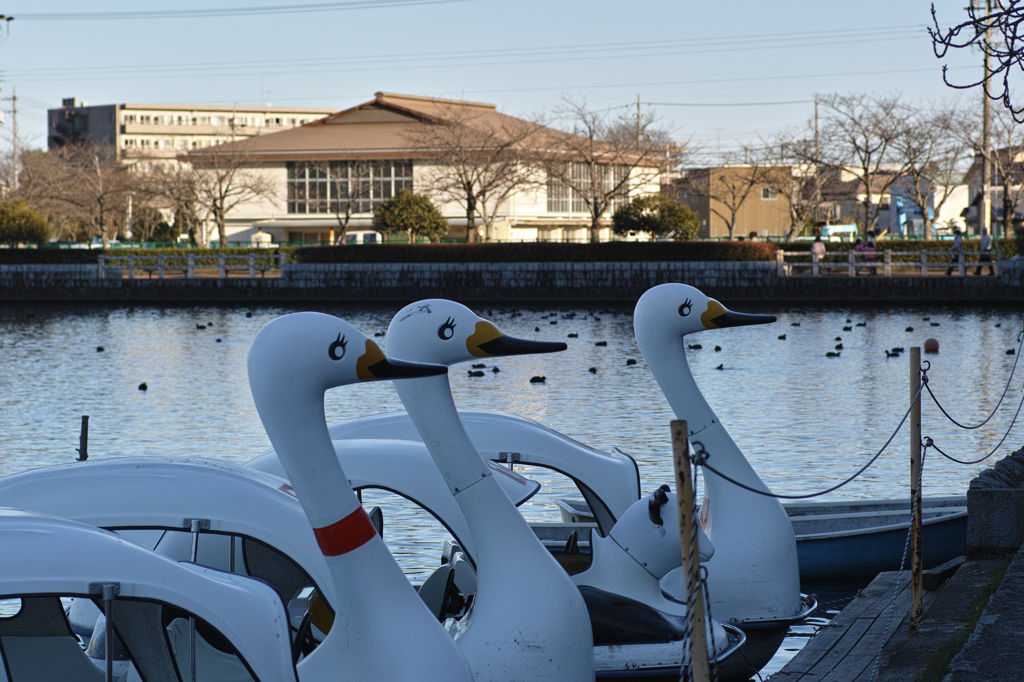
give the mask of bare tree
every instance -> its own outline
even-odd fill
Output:
[[[998,198],[1002,206],[1002,227],[1004,236],[1012,234],[1014,214],[1021,200],[1024,185],[1024,127],[1018,123],[1009,109],[992,111],[992,128],[989,148],[986,155],[980,114],[972,108],[964,107],[958,111],[952,126],[953,134],[967,145],[974,155],[974,162],[967,174],[967,180],[978,181],[982,172],[982,164],[987,159],[993,184],[999,187]],[[999,231],[993,225],[993,236]]]
[[[371,200],[373,195],[371,178],[375,168],[374,162],[366,159],[356,159],[347,161],[315,161],[307,162],[307,172],[325,180],[328,195],[316,198],[306,197],[316,212],[333,214],[339,226],[339,233],[334,242],[343,245],[346,232],[354,215],[361,213],[370,213],[372,207]]]
[[[948,66],[943,64],[943,79],[948,86],[958,89],[968,89],[982,85],[985,97],[1001,101],[1017,122],[1024,123],[1024,105],[1014,105],[1011,93],[1011,81],[1015,77],[1019,78],[1021,69],[1024,64],[1024,37],[1018,34],[1024,22],[1024,4],[1018,0],[998,0],[977,8],[972,1],[966,9],[969,19],[944,31],[939,25],[934,5],[932,11],[933,26],[927,29],[932,39],[934,53],[939,58],[944,58],[950,49],[959,50],[975,47],[980,49],[985,57],[986,68],[982,79],[964,84],[953,84],[948,77]]]
[[[962,177],[974,154],[970,139],[960,133],[963,124],[960,112],[950,107],[943,107],[933,111],[919,110],[911,116],[893,145],[894,157],[906,168],[904,176],[896,183],[921,210],[923,217],[925,239],[934,239],[933,217],[929,215],[929,204],[933,207],[936,215],[953,194],[954,188],[962,183]]]
[[[825,194],[846,195],[855,206],[855,219],[865,233],[875,228],[878,219],[879,201],[909,169],[909,163],[897,154],[896,147],[915,111],[900,101],[899,96],[873,96],[861,94],[842,95],[832,94],[818,99],[823,110],[819,134],[793,146],[793,154],[804,163],[813,164],[830,178],[825,184]]]
[[[990,156],[993,172],[994,185],[1000,186],[999,197],[1002,208],[1002,237],[1013,235],[1013,222],[1024,191],[1024,126],[1019,124],[1010,110],[1004,109],[993,112],[992,121],[992,134],[991,143],[994,148]]]
[[[539,184],[536,170],[528,163],[526,149],[544,127],[540,121],[529,121],[501,114],[492,110],[451,104],[443,106],[438,117],[432,122],[412,128],[409,133],[410,143],[426,152],[436,165],[426,181],[428,190],[434,194],[457,203],[465,209],[468,241],[477,240],[476,218],[480,217],[485,227],[485,241],[494,239],[494,223],[501,208],[514,193]]]
[[[250,201],[276,197],[276,189],[270,177],[261,169],[245,141],[205,148],[186,155],[180,159],[189,165],[192,185],[194,189],[196,206],[216,225],[221,249],[227,246],[226,223],[227,215],[240,205]]]
[[[793,146],[798,143],[784,133],[762,141],[762,148],[751,152],[751,156],[759,156],[762,169],[761,178],[764,185],[776,192],[786,205],[790,224],[783,239],[788,242],[805,229],[825,220],[829,213],[829,207],[822,201],[821,188],[821,178],[815,165],[801,162],[792,155]]]
[[[572,125],[572,133],[545,128],[540,141],[542,146],[531,162],[546,175],[550,203],[553,193],[563,193],[565,202],[579,202],[590,217],[590,242],[600,241],[601,219],[609,210],[626,203],[631,190],[652,184],[656,186],[662,173],[678,161],[679,148],[672,144],[669,133],[657,127],[653,111],[642,117],[632,118],[625,114],[615,117],[606,112],[590,110],[584,101],[565,100],[565,105],[557,114]]]
[[[79,143],[64,146],[50,152],[23,157],[20,192],[32,201],[41,203],[51,210],[62,214],[64,219],[73,219],[88,227],[90,235],[101,239],[104,249],[108,247],[110,238],[116,235],[118,226],[123,223],[128,193],[134,189],[140,178],[120,162],[113,146]]]
[[[767,164],[763,150],[745,147],[736,153],[727,155],[723,164],[716,167],[685,170],[681,181],[683,193],[691,197],[698,197],[708,202],[708,210],[719,218],[725,223],[730,239],[734,238],[737,225],[737,216],[748,198],[768,180],[771,166]],[[774,169],[769,177],[781,186],[778,169]]]

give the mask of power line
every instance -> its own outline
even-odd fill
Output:
[[[792,44],[744,48],[656,49],[643,51],[636,48],[577,48],[575,53],[563,48],[552,48],[506,55],[493,51],[412,55],[397,55],[389,58],[369,57],[329,58],[288,62],[240,62],[211,68],[209,64],[117,66],[74,69],[58,68],[13,70],[3,74],[9,80],[54,81],[73,77],[77,80],[152,78],[186,78],[262,75],[274,75],[334,73],[345,68],[357,69],[361,72],[437,68],[445,66],[502,66],[556,62],[587,61],[603,59],[646,58],[752,50],[799,48],[843,44],[877,42],[877,37],[853,40],[834,40],[813,44]],[[876,73],[894,73],[895,69]],[[503,55],[514,59],[500,59]],[[587,54],[596,50],[599,54]]]
[[[309,4],[236,7],[224,8],[164,10],[117,12],[39,13],[18,13],[17,21],[82,21],[141,20],[218,17],[307,13],[415,5],[447,4],[457,2],[467,2],[471,0],[352,0],[348,2],[340,2]]]
[[[651,106],[668,106],[691,107],[723,107],[746,106],[764,106],[783,105],[804,104],[813,103],[813,99],[811,100],[777,101],[778,102],[752,102],[730,103],[681,103],[647,102],[643,103]]]

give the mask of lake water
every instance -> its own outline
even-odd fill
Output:
[[[341,316],[369,335],[385,330],[398,305],[328,306],[201,306],[189,307],[121,306],[0,305],[0,476],[75,458],[81,415],[90,415],[90,457],[157,454],[201,456],[244,462],[270,446],[251,401],[246,375],[246,352],[255,333],[269,320],[291,311],[313,309]],[[1024,304],[1017,307],[799,307],[733,306],[737,311],[776,313],[776,324],[702,332],[686,339],[704,348],[687,352],[696,380],[713,408],[767,484],[777,493],[801,494],[826,488],[849,476],[880,448],[909,406],[908,357],[887,358],[883,350],[922,344],[929,336],[940,340],[940,354],[928,356],[932,389],[960,421],[979,422],[997,404],[1016,358],[1005,353],[1017,346]],[[459,406],[505,410],[532,418],[601,450],[618,446],[636,457],[645,492],[672,480],[669,433],[670,410],[635,344],[630,307],[535,306],[512,318],[512,307],[475,306],[475,310],[513,336],[566,341],[570,349],[560,354],[496,359],[500,372],[470,379],[465,365],[451,369],[452,388]],[[413,580],[437,567],[444,528],[391,495],[367,494],[363,502],[385,507],[385,538]],[[950,425],[932,403],[924,402],[922,434],[959,459],[978,459],[1003,436],[1021,399],[1022,372],[1015,376],[1005,402],[989,425],[966,433]],[[827,498],[899,497],[908,495],[908,436],[904,430],[882,458],[860,478]],[[328,423],[402,407],[390,383],[381,382],[335,389],[326,394]],[[967,467],[933,455],[925,463],[924,494],[964,494],[970,480],[992,461]],[[530,520],[557,519],[554,497],[578,496],[567,478],[522,466],[517,470],[542,482],[542,492],[521,509]],[[1017,425],[996,458],[1024,446],[1024,434]],[[824,357],[839,342],[844,346],[839,358]],[[547,376],[546,384],[528,383],[533,375]]]

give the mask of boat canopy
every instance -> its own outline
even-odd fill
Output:
[[[59,645],[63,635],[86,659],[66,622],[57,597],[101,598],[104,583],[117,585],[112,608],[116,625],[121,617],[128,619],[118,630],[126,637],[124,642],[146,679],[166,680],[170,653],[165,643],[154,651],[153,645],[166,642],[164,618],[166,606],[197,618],[228,640],[256,681],[297,680],[292,662],[289,623],[283,604],[271,587],[257,580],[171,560],[113,533],[76,522],[18,510],[0,508],[0,599],[20,599],[26,622],[22,627],[20,613],[0,620],[0,641],[13,681],[48,677],[38,669],[43,665],[93,664],[73,657],[74,647]],[[23,678],[10,668],[11,663],[26,671]],[[67,679],[66,670],[49,679]],[[60,655],[46,656],[50,648],[51,644]],[[32,650],[44,655],[28,657]],[[34,665],[35,677],[26,668]]]
[[[203,533],[231,534],[254,539],[291,558],[331,605],[335,604],[334,584],[307,518],[287,481],[269,474],[221,460],[157,456],[116,458],[54,465],[0,478],[0,506],[15,507],[69,519],[93,526],[116,530],[145,528],[188,531],[191,519],[200,519]]]

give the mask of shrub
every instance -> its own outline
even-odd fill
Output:
[[[47,242],[50,238],[51,232],[51,227],[48,220],[40,213],[31,208],[26,200],[16,199],[0,203],[0,242],[15,245],[20,243],[25,244],[39,244]]]
[[[401,191],[392,199],[382,202],[373,215],[373,228],[386,236],[404,232],[411,235],[424,237],[435,243],[449,231],[450,226],[436,207],[426,196],[407,191]]]
[[[548,242],[525,243],[433,244],[416,245],[402,244],[378,244],[374,245],[309,247],[295,249],[289,260],[304,263],[382,263],[485,262],[490,263],[513,262],[631,262],[654,261],[763,261],[774,260],[778,246],[765,242],[673,242],[607,242],[595,244],[575,244]]]
[[[660,193],[635,197],[628,204],[617,209],[612,216],[612,231],[619,236],[628,236],[633,233],[647,233],[654,239],[669,237],[685,240],[690,240],[697,236],[700,226],[700,219],[688,206]]]
[[[42,264],[96,264],[101,251],[84,249],[30,248],[14,248],[8,249],[0,248],[0,264],[7,265]]]

